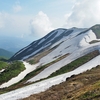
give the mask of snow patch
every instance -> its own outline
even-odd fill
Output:
[[[1,73],[6,69],[2,69],[1,71],[0,69],[0,73]]]
[[[47,39],[44,38],[42,39],[41,40],[38,44],[38,45],[45,41]]]
[[[90,30],[84,34],[82,34],[82,38],[80,38],[79,46],[82,47],[89,45],[90,45],[89,42],[93,41],[91,40],[96,40],[96,36],[95,33],[92,32],[92,30]]]

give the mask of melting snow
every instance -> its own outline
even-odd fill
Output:
[[[38,44],[38,45],[45,41],[47,39],[44,38],[42,39],[41,40]]]
[[[86,63],[78,68],[72,71],[65,74],[60,75],[53,78],[48,79],[34,84],[21,88],[7,93],[3,94],[0,95],[0,100],[16,100],[24,98],[29,96],[33,94],[39,93],[46,90],[52,86],[57,84],[61,83],[66,80],[66,78],[73,76],[71,75],[76,75],[88,70],[92,68],[98,66],[96,65],[100,65],[100,56],[98,56],[96,57],[90,61]]]

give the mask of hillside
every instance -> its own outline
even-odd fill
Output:
[[[85,72],[89,73],[90,72],[86,70],[90,70],[95,67],[100,65],[100,25],[98,24],[88,28],[77,28],[75,27],[68,29],[59,28],[54,30],[38,40],[34,41],[30,44],[13,55],[8,61],[9,64],[13,62],[14,61],[19,60],[24,64],[25,68],[24,67],[25,71],[21,70],[19,74],[14,76],[13,78],[9,78],[8,76],[6,83],[5,81],[0,84],[0,93],[5,93],[0,95],[0,98],[2,98],[2,100],[15,100],[25,98],[30,96],[31,95],[39,93],[45,91],[51,87],[58,84],[62,84],[62,82],[65,82],[67,78],[69,78],[73,76],[77,77],[77,75],[81,75],[81,73]],[[9,71],[10,73],[9,66],[7,70],[5,67],[1,70],[2,77],[0,76],[1,80]],[[75,85],[77,88],[77,84],[79,80],[79,88],[80,86],[80,82],[82,86],[84,86],[93,83],[88,80],[88,84],[82,83],[80,79],[85,77],[82,76],[81,78],[77,81],[76,80]],[[74,86],[73,94],[76,89]],[[17,65],[16,70],[19,68]],[[92,75],[92,71],[90,71],[91,73],[91,77]],[[98,76],[98,73],[94,74]],[[68,81],[71,80],[71,79],[68,79]],[[5,74],[2,73],[6,72],[5,73]],[[61,97],[63,98],[67,99],[63,97]],[[46,99],[49,100],[49,98]]]
[[[13,56],[15,54],[12,52],[8,51],[4,49],[1,49],[0,47],[0,57],[3,58],[1,57],[8,58],[9,58]]]
[[[54,86],[53,86],[49,89],[44,92],[37,94],[31,96],[25,99],[22,100],[100,100],[100,72],[99,74],[100,70],[100,66],[97,66],[97,67],[83,73],[75,76],[76,75],[71,76],[71,77],[66,79],[66,81],[58,85]]]

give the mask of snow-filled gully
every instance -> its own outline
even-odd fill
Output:
[[[53,78],[48,79],[34,84],[21,88],[7,93],[3,94],[0,95],[0,100],[16,100],[24,98],[30,96],[30,95],[38,93],[44,91],[53,85],[59,84],[60,83],[66,80],[66,78],[73,76],[71,75],[76,75],[92,68],[95,67],[100,64],[100,55],[96,57],[90,61],[81,66],[74,70],[65,74],[60,75]]]

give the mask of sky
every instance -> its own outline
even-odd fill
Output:
[[[100,0],[0,0],[0,36],[16,37],[25,40],[30,41],[30,42],[38,39],[49,33],[51,31],[58,28],[64,28],[79,27],[83,28],[90,27],[96,24],[99,24],[100,22]]]

